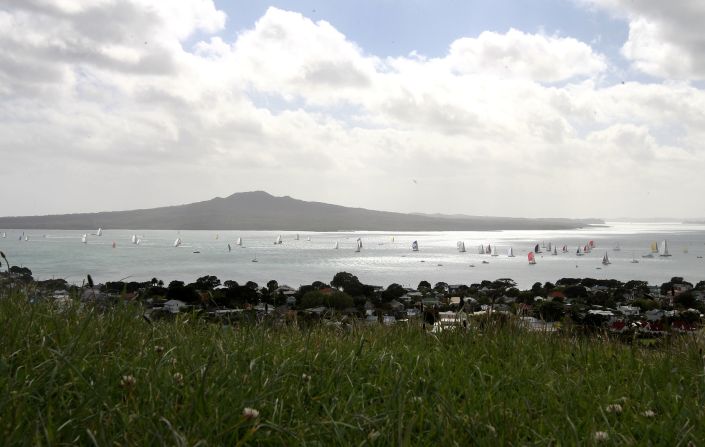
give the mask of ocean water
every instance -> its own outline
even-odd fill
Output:
[[[4,230],[8,237],[0,239],[0,250],[4,251],[12,264],[29,267],[37,279],[62,278],[79,285],[88,273],[98,282],[124,279],[141,281],[156,277],[167,282],[176,279],[188,282],[207,274],[243,282],[252,280],[262,285],[273,278],[281,284],[296,286],[317,280],[329,282],[339,270],[354,273],[363,283],[386,286],[394,282],[414,287],[421,281],[471,284],[485,279],[512,278],[524,289],[536,282],[555,281],[563,277],[589,277],[601,279],[644,280],[658,285],[674,276],[681,276],[694,283],[705,278],[705,250],[705,226],[675,223],[609,223],[607,225],[565,231],[420,232],[298,232],[300,239],[295,241],[296,232],[244,231],[162,231],[104,230],[101,237],[89,234],[87,244],[80,243],[83,231],[51,230],[26,230],[29,241],[19,240],[23,230]],[[567,245],[570,252],[556,256],[545,253],[536,256],[536,265],[528,265],[527,253],[541,241],[560,246]],[[643,258],[652,242],[667,240],[672,257]],[[479,244],[497,245],[499,257],[477,254]],[[596,247],[591,253],[581,257],[575,255],[576,248],[583,245],[594,239]],[[605,252],[609,253],[612,265],[604,266],[600,262]],[[466,245],[467,253],[458,253],[456,243],[462,240]],[[358,236],[364,243],[360,254],[354,251]],[[143,239],[138,246],[131,243],[132,233]],[[418,240],[419,252],[411,252],[411,243]],[[173,244],[177,236],[182,239],[182,245],[176,249]],[[273,243],[280,233],[284,242],[280,246]],[[242,237],[244,248],[234,245],[238,237]],[[517,257],[506,257],[509,246]],[[640,263],[630,263],[634,256]],[[613,250],[618,243],[621,251]],[[338,241],[340,249],[333,248]]]

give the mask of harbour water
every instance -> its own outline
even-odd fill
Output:
[[[601,279],[644,280],[658,285],[676,275],[694,283],[705,278],[705,225],[673,223],[625,223],[609,222],[604,226],[562,231],[425,232],[361,232],[181,231],[164,231],[104,230],[102,236],[93,235],[97,229],[88,232],[87,243],[80,241],[85,231],[51,230],[3,230],[8,237],[0,239],[0,250],[4,251],[12,264],[30,267],[36,279],[62,278],[79,285],[88,273],[98,282],[124,279],[142,281],[156,277],[167,282],[176,279],[188,282],[207,274],[241,282],[252,280],[262,285],[273,278],[281,284],[296,286],[318,280],[328,283],[339,270],[354,273],[363,283],[386,286],[394,282],[414,287],[421,281],[471,284],[485,279],[512,278],[524,289],[536,282],[555,281],[563,277],[589,277]],[[541,242],[558,246],[559,254],[554,256],[546,252],[536,255],[536,265],[528,265],[526,254]],[[667,239],[671,257],[643,258],[655,240],[660,244]],[[478,253],[479,244],[496,246],[498,257]],[[580,257],[574,253],[591,240],[597,245],[592,252]],[[467,252],[459,253],[455,245],[464,240]],[[357,238],[362,239],[363,247],[359,254],[355,252]],[[604,266],[601,262],[606,251],[612,264]],[[142,240],[138,246],[130,241],[134,233]],[[411,251],[412,241],[418,241],[419,252]],[[178,236],[183,244],[176,249],[173,245]],[[517,257],[506,257],[509,246]],[[279,233],[283,244],[273,244]],[[567,245],[568,253],[560,253],[562,245]],[[243,248],[236,245],[238,236],[243,242]],[[24,232],[29,240],[20,239]],[[337,241],[340,249],[333,249]]]

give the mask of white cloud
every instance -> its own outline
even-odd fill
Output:
[[[327,21],[313,21],[298,13],[271,8],[250,28],[228,42],[216,33],[225,27],[225,17],[210,1],[104,0],[96,3],[32,1],[0,7],[0,173],[8,184],[18,185],[26,194],[3,188],[0,197],[8,214],[140,207],[190,201],[241,190],[259,189],[306,198],[385,209],[512,215],[560,215],[639,214],[645,200],[685,200],[677,185],[652,181],[661,188],[648,197],[638,196],[638,182],[705,167],[700,141],[705,137],[705,93],[686,83],[602,85],[609,62],[587,44],[571,38],[510,30],[506,33],[487,32],[450,42],[447,55],[431,59],[418,54],[386,59],[366,52]],[[621,190],[632,198],[611,202],[604,198]],[[705,181],[695,179],[690,184],[705,187]]]
[[[622,54],[633,63],[635,68],[647,74],[661,78],[705,80],[705,60],[702,56],[705,52],[705,34],[702,27],[705,22],[705,2],[698,0],[681,0],[677,2],[671,2],[659,0],[578,0],[584,3],[607,10],[616,15],[627,18],[629,22],[629,38],[622,48]]]

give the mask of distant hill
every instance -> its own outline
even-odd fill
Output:
[[[346,207],[318,202],[310,202],[294,199],[288,196],[276,197],[262,191],[237,193],[225,198],[218,197],[210,200],[182,205],[136,210],[42,216],[0,217],[0,229],[92,229],[100,227],[107,229],[217,230],[276,230],[331,231],[367,230],[394,231],[451,231],[456,230],[569,229],[578,228],[601,222],[593,220],[512,218],[407,214]]]

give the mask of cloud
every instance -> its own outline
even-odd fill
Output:
[[[622,54],[630,61],[637,70],[656,77],[686,80],[705,80],[705,60],[702,56],[705,52],[705,35],[702,31],[705,20],[705,2],[698,0],[684,0],[674,3],[657,0],[580,0],[591,6],[605,9],[618,16],[626,18],[629,22],[629,38],[622,48]]]
[[[636,186],[646,178],[681,175],[686,169],[703,169],[705,160],[700,143],[705,136],[705,93],[687,82],[605,84],[604,74],[612,68],[606,57],[575,38],[509,29],[506,33],[486,32],[449,42],[447,54],[433,59],[417,53],[386,58],[369,53],[325,20],[314,21],[299,13],[270,7],[248,30],[241,30],[233,40],[223,38],[227,17],[210,1],[105,0],[94,2],[31,0],[0,8],[0,173],[7,183],[18,185],[27,192],[21,196],[3,187],[0,199],[10,214],[147,206],[190,201],[241,190],[264,189],[276,193],[382,209],[510,215],[569,215],[630,214],[603,199],[618,190],[638,196],[617,203],[638,214],[649,197],[640,197]],[[689,209],[676,185],[655,181],[663,200],[678,196],[674,204]],[[690,186],[705,187],[704,180],[693,179]],[[422,185],[411,190],[411,177]]]

